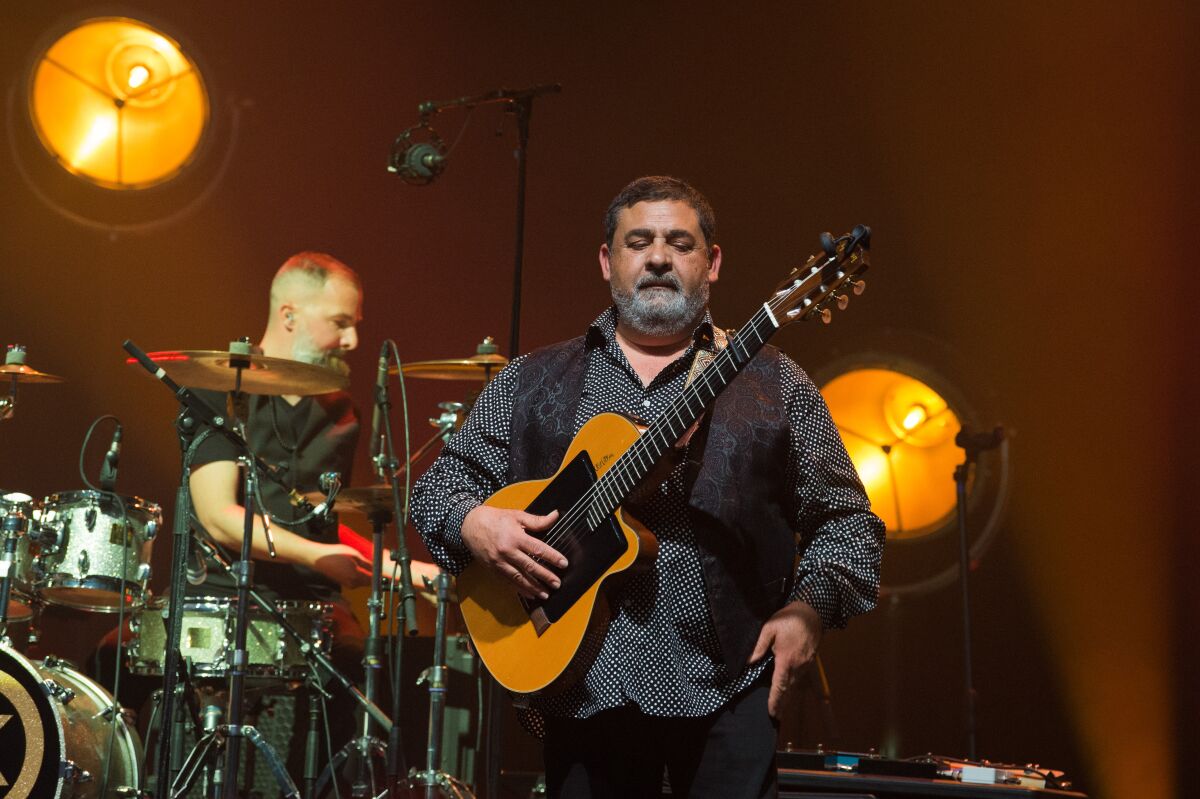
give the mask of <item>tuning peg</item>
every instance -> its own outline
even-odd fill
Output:
[[[832,320],[832,311],[827,308],[822,308],[820,311],[820,316],[824,324],[829,324]]]
[[[865,280],[860,280],[856,281],[851,281],[852,290],[855,295],[861,295],[864,293],[866,286]]]
[[[845,294],[841,294],[836,296],[836,303],[839,310],[846,310],[849,304],[850,300],[849,296]]]

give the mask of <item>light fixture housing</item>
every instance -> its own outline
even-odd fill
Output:
[[[194,59],[185,52],[178,41],[148,23],[127,17],[110,16],[83,20],[55,39],[35,58],[27,90],[29,116],[42,146],[64,170],[90,183],[108,190],[141,190],[173,180],[197,158],[210,126],[209,92]]]
[[[953,442],[962,425],[960,414],[937,385],[943,382],[915,364],[856,365],[827,380],[820,388],[876,513],[884,520],[890,539],[913,539],[943,530],[954,517],[956,497],[952,476],[956,465],[962,460],[962,452]]]

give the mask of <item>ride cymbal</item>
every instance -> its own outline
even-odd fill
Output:
[[[404,364],[402,368],[405,376],[426,379],[488,382],[508,363],[508,359],[498,353],[498,348],[491,337],[487,337],[477,348],[476,354],[467,358],[423,361]],[[389,374],[396,374],[397,370],[394,366],[389,369]]]
[[[227,351],[199,350],[178,350],[148,353],[148,358],[162,368],[173,381],[187,387],[228,392],[235,390],[240,373],[240,389],[243,393],[258,395],[317,395],[346,389],[350,383],[347,376],[327,367],[288,359],[265,356],[260,354],[234,355]],[[239,369],[231,362],[235,358],[249,365]],[[128,359],[127,363],[137,363],[136,359]]]

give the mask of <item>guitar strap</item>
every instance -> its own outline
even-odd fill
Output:
[[[685,390],[691,385],[694,380],[715,358],[717,354],[727,346],[728,338],[725,330],[713,325],[713,350],[698,348],[694,355],[693,361],[685,382]],[[675,444],[676,448],[681,449],[685,447],[703,419],[704,415],[702,413]]]

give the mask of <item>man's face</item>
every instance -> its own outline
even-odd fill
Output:
[[[611,249],[606,243],[600,247],[600,261],[603,278],[609,282],[620,323],[643,335],[655,337],[672,337],[688,332],[699,320],[708,302],[710,284],[718,279],[721,257],[720,248],[713,244],[710,257],[696,211],[684,201],[640,202],[620,211]]]
[[[342,357],[357,347],[358,339],[356,327],[361,319],[361,297],[358,290],[351,282],[335,276],[329,279],[321,289],[312,292],[303,300],[295,304],[295,329],[292,347],[292,357],[296,360],[346,370]]]

